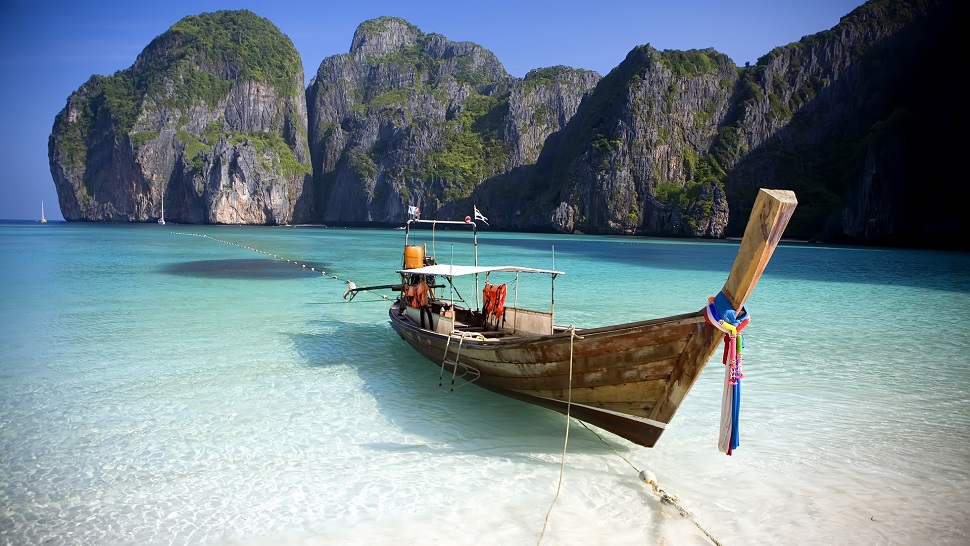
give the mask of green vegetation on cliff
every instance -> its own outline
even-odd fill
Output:
[[[416,27],[399,18],[381,17],[361,23],[353,40],[363,52],[361,71],[381,75],[372,82],[353,90],[351,106],[355,118],[375,117],[395,128],[393,132],[385,134],[367,150],[348,151],[348,165],[368,188],[379,179],[394,181],[404,201],[410,192],[403,185],[405,180],[416,180],[442,188],[440,198],[451,200],[467,197],[483,180],[504,171],[510,147],[502,141],[499,133],[509,109],[508,92],[495,92],[494,86],[506,81],[508,75],[490,52],[474,44],[463,42],[451,42],[439,34],[424,34]],[[416,160],[413,166],[395,166],[382,159],[387,150],[404,151],[414,144],[409,138],[420,141],[410,153]],[[382,35],[391,36],[397,45],[388,48]],[[356,122],[345,118],[339,122],[345,126],[353,126]],[[317,81],[317,85],[327,89],[331,84]],[[368,189],[371,200],[380,197]],[[447,109],[442,123],[440,111]]]
[[[508,151],[506,145],[498,138],[498,130],[508,110],[508,96],[492,97],[474,94],[464,102],[460,116],[448,123],[449,129],[444,140],[444,147],[429,154],[425,161],[427,168],[424,179],[448,181],[451,185],[446,192],[445,198],[451,200],[467,197],[476,186],[487,178],[503,171]]]
[[[390,30],[390,24],[393,23],[401,25],[418,35],[422,34],[419,28],[404,19],[397,17],[383,16],[365,21],[358,26],[358,32],[364,32],[373,35],[382,34]]]
[[[711,50],[703,51],[694,49],[685,51],[675,50],[665,50],[659,53],[656,58],[660,65],[668,69],[676,78],[692,78],[707,74],[715,74],[718,69],[718,61],[722,63],[726,56]]]
[[[295,76],[300,72],[301,60],[291,41],[269,21],[245,10],[233,11],[222,11],[183,18],[149,45],[144,55],[145,91],[154,96],[158,90],[154,86],[162,83],[163,78],[179,74],[186,86],[198,91],[189,97],[221,98],[220,92],[221,81],[249,80],[263,82],[278,89],[284,96],[296,93]]]
[[[398,24],[415,34],[414,42],[401,45],[392,50],[378,53],[368,53],[366,57],[368,63],[372,65],[392,65],[402,74],[410,74],[414,76],[416,86],[423,82],[435,87],[447,78],[453,78],[456,83],[477,86],[496,84],[496,71],[505,71],[491,52],[475,44],[451,42],[441,35],[435,33],[425,34],[413,25],[402,19],[391,17],[381,17],[362,23],[357,30],[358,34],[373,35],[388,32],[391,24]],[[444,56],[440,56],[440,44],[447,44],[453,49]]]
[[[263,153],[262,161],[264,167],[267,171],[293,175],[307,175],[311,173],[311,167],[307,164],[303,164],[298,161],[290,148],[279,133],[273,132],[250,132],[246,133],[236,132],[230,141],[234,144],[248,142],[257,150]]]
[[[301,60],[291,41],[269,21],[245,10],[217,12],[185,17],[149,44],[132,67],[100,80],[105,105],[110,108],[119,135],[131,132],[146,101],[184,111],[200,101],[211,107],[225,98],[236,80],[263,82],[279,90],[282,96],[297,95],[296,76],[301,70]]]
[[[227,130],[222,121],[209,122],[200,138],[182,129],[176,133],[176,139],[185,145],[184,157],[188,158],[193,170],[198,174],[203,174],[205,167],[206,155],[210,153],[218,140],[225,139],[234,146],[247,142],[262,154],[263,168],[270,172],[280,172],[291,175],[303,175],[310,174],[310,166],[298,162],[294,154],[281,135],[275,132],[232,132]]]

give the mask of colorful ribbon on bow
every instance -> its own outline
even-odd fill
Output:
[[[739,445],[739,420],[741,387],[740,383],[743,376],[742,362],[743,336],[739,333],[750,323],[750,316],[745,306],[738,312],[733,309],[726,296],[721,292],[709,299],[705,312],[706,321],[724,333],[724,350],[722,362],[725,366],[725,380],[722,401],[721,424],[718,446],[721,452],[731,455]]]

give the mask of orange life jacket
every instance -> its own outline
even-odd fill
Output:
[[[497,285],[486,283],[483,291],[483,312],[486,316],[491,315],[497,319],[501,318],[504,313],[504,304],[507,292],[507,284]]]
[[[419,308],[428,305],[428,286],[423,280],[417,284],[411,285],[406,288],[407,303],[412,307]]]

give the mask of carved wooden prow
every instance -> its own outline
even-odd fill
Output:
[[[740,310],[747,300],[765,268],[784,231],[797,204],[797,200],[793,191],[760,189],[756,199],[736,258],[722,291],[736,310]]]
[[[794,192],[786,190],[773,190],[761,189],[757,196],[734,264],[722,290],[735,310],[740,310],[750,295],[780,239],[797,204]],[[668,424],[706,364],[722,340],[724,334],[705,323],[698,323],[696,332],[681,355],[657,403],[649,415],[650,419]],[[651,447],[660,434],[659,429],[656,436],[647,447]]]

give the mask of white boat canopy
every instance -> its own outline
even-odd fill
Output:
[[[397,273],[404,274],[412,274],[442,276],[448,278],[492,272],[529,273],[533,273],[548,274],[554,276],[565,273],[560,271],[512,266],[476,266],[441,264],[437,264],[418,268],[406,269],[398,270]]]

